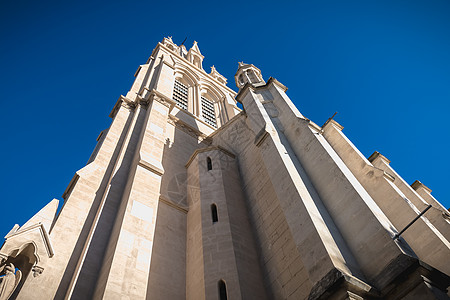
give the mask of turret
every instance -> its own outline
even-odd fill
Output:
[[[242,62],[239,62],[239,67],[235,75],[235,79],[237,87],[241,89],[248,83],[252,85],[257,86],[265,83],[264,79],[262,78],[261,71],[256,67],[252,64],[246,64]]]

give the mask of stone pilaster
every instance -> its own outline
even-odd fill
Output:
[[[124,294],[130,295],[135,299],[145,299],[151,260],[152,246],[159,200],[161,179],[164,172],[161,164],[165,140],[165,128],[170,107],[173,107],[173,101],[166,98],[157,92],[153,90],[149,103],[141,103],[142,109],[146,111],[146,119],[139,135],[131,170],[128,177],[126,188],[121,201],[121,207],[113,231],[94,296],[95,299],[112,299]]]
[[[131,101],[121,96],[114,109],[113,121],[95,158],[92,162],[77,172],[64,194],[65,199],[64,207],[59,214],[50,233],[50,238],[54,246],[55,254],[49,263],[44,266],[46,272],[42,276],[28,278],[17,299],[29,299],[38,294],[44,299],[63,299],[74,281],[80,266],[81,258],[85,252],[91,230],[95,227],[96,217],[98,211],[101,206],[103,194],[105,193],[108,181],[111,175],[125,139],[126,134],[134,116]],[[50,285],[48,282],[59,283]]]

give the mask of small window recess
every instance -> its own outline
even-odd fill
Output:
[[[214,223],[218,222],[218,215],[217,208],[216,204],[212,204],[211,206],[211,210],[212,222]]]
[[[218,283],[219,295],[219,299],[222,300],[227,300],[227,291],[225,282],[221,279]]]
[[[212,170],[212,161],[210,157],[207,157],[207,168],[208,172],[210,170]]]

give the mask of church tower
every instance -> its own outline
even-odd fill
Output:
[[[97,144],[86,166],[77,171],[63,195],[64,202],[57,215],[58,200],[53,200],[21,227],[16,225],[8,234],[0,251],[0,274],[6,274],[0,285],[0,299],[346,299],[447,299],[450,282],[450,216],[425,185],[417,181],[410,186],[392,169],[387,158],[377,152],[366,159],[343,133],[343,127],[331,118],[321,127],[301,114],[287,95],[285,86],[272,77],[265,81],[260,70],[252,64],[239,63],[235,77],[238,93],[227,87],[227,79],[212,66],[210,74],[203,69],[203,56],[196,42],[188,51],[184,45],[177,46],[169,36],[157,45],[147,62],[138,68],[133,85],[127,95],[119,97],[110,114],[111,126],[100,133]]]

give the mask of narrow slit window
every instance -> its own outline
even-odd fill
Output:
[[[242,85],[243,84],[245,83],[244,79],[243,74],[240,74],[239,77],[239,81]]]
[[[212,170],[212,161],[210,157],[207,157],[207,168],[208,172],[210,170]]]
[[[173,100],[175,100],[177,106],[181,108],[182,109],[186,110],[188,109],[187,104],[188,106],[188,88],[189,87],[177,80],[175,80],[174,85],[173,96]]]
[[[227,300],[227,294],[226,285],[224,281],[223,280],[219,280],[218,284],[219,294],[219,299],[222,300]]]
[[[211,208],[212,222],[214,223],[218,222],[218,216],[217,207],[214,203],[213,205],[212,203]]]

